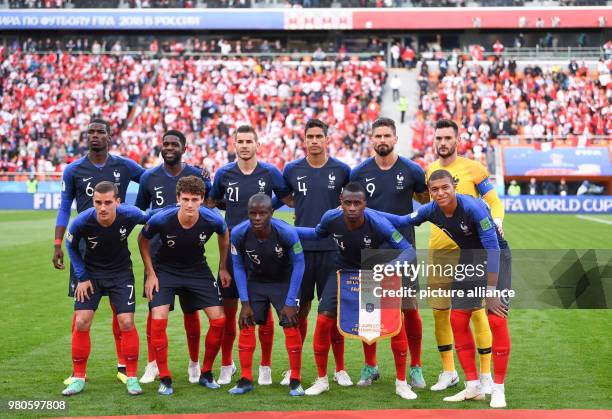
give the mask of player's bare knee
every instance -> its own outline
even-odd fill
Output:
[[[75,327],[77,331],[89,331],[93,317],[93,311],[85,310],[80,310],[76,312],[75,323]]]
[[[167,319],[169,315],[169,305],[164,305],[160,306],[154,307],[151,310],[151,314],[153,319]]]
[[[134,328],[134,314],[132,313],[123,313],[117,315],[117,319],[119,324],[119,327],[121,331],[128,331]]]
[[[223,318],[224,319],[225,318],[225,314],[224,309],[222,306],[215,306],[211,307],[208,307],[204,310],[207,316],[210,320],[215,320]]]

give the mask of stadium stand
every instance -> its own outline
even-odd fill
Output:
[[[92,116],[100,116],[110,121],[114,129],[115,151],[149,167],[157,162],[161,134],[168,129],[181,129],[188,135],[190,145],[186,161],[205,165],[211,172],[233,158],[230,133],[237,125],[249,123],[257,127],[260,137],[260,157],[280,167],[302,153],[298,143],[306,119],[317,116],[331,124],[331,153],[353,166],[367,156],[366,138],[370,123],[378,116],[382,88],[386,77],[385,64],[382,60],[351,61],[298,62],[283,58],[260,58],[246,57],[239,59],[186,56],[156,59],[128,55],[54,54],[22,54],[17,52],[9,55],[0,66],[1,92],[0,133],[2,140],[0,155],[0,172],[60,172],[64,166],[87,151],[82,132]]]
[[[434,160],[433,137],[435,122],[441,118],[451,118],[459,122],[462,127],[461,135],[464,140],[460,153],[485,162],[490,140],[522,141],[529,143],[534,140],[559,141],[572,145],[586,145],[599,138],[610,138],[612,134],[612,117],[609,106],[612,90],[611,78],[612,60],[601,59],[595,69],[571,60],[566,69],[558,65],[544,66],[532,65],[519,69],[512,62],[496,60],[486,67],[474,62],[459,62],[459,68],[429,72],[427,63],[421,61],[418,79],[421,90],[419,109],[413,125],[413,149],[422,151],[425,164]]]

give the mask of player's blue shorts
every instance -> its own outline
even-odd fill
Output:
[[[159,282],[159,291],[154,293],[153,299],[150,303],[150,308],[166,305],[174,305],[175,295],[183,295],[185,304],[182,309],[186,312],[193,312],[204,308],[216,306],[222,306],[222,302],[219,288],[216,280],[207,266],[206,269],[201,275],[189,277],[187,276],[180,276],[160,270],[156,272]]]
[[[103,295],[108,295],[111,303],[114,307],[117,314],[126,313],[133,313],[135,310],[135,302],[134,279],[132,272],[130,272],[120,276],[116,276],[111,278],[97,279],[92,279],[93,290],[93,294],[89,299],[84,302],[74,301],[74,310],[96,310]]]
[[[452,302],[452,309],[469,310],[484,308],[484,298],[480,295],[468,296],[468,292],[475,292],[478,288],[482,290],[486,290],[487,284],[487,274],[485,271],[483,275],[474,275],[461,281],[454,280],[452,284],[452,291],[462,290],[465,293],[463,297],[453,295]],[[497,290],[511,290],[511,253],[510,249],[502,249],[500,252],[500,260]],[[460,264],[482,264],[486,267],[485,259],[477,257],[473,258],[471,257],[465,258],[463,251],[459,261]],[[507,299],[501,301],[507,306],[509,306],[509,300]]]
[[[233,268],[232,255],[228,249],[227,258],[227,262],[226,267],[232,278],[230,285],[226,288],[220,285],[221,294],[222,298],[227,299],[238,299],[239,295],[237,287],[233,278],[234,276]],[[218,278],[218,283],[221,284],[220,278]]]
[[[336,314],[338,301],[337,297],[338,291],[338,274],[337,267],[334,267],[334,270],[329,273],[325,287],[324,287],[322,295],[319,301],[318,310],[319,313],[326,312]]]
[[[254,313],[257,324],[266,324],[270,307],[271,304],[280,316],[280,312],[284,306],[289,289],[290,281],[280,282],[261,282],[260,281],[247,281],[247,287],[250,305]]]
[[[305,264],[305,268],[300,291],[300,302],[311,302],[314,298],[315,287],[316,285],[317,297],[320,299],[331,272],[335,272],[335,263],[338,256],[338,252],[334,250],[332,251],[304,251]]]

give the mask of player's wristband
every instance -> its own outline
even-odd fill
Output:
[[[62,239],[54,239],[54,245],[56,246],[60,246],[62,243]]]

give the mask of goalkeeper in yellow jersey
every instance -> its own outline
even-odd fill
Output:
[[[428,181],[431,173],[439,169],[444,169],[451,173],[456,184],[456,193],[480,197],[489,205],[494,221],[503,236],[502,224],[504,213],[503,205],[490,181],[487,169],[481,163],[457,155],[458,127],[452,120],[442,119],[437,121],[434,137],[434,144],[438,159],[429,166],[426,175]],[[458,376],[455,368],[452,348],[453,340],[450,319],[451,299],[439,298],[430,298],[429,303],[433,310],[436,339],[444,370],[439,376],[438,382],[431,387],[431,391],[441,391],[458,383]],[[473,311],[471,318],[474,327],[476,344],[480,359],[480,379],[483,391],[487,394],[491,394],[492,380],[490,367],[491,357],[492,337],[485,309]],[[458,245],[436,226],[432,224],[429,244],[430,254],[430,263],[441,264],[458,262]],[[453,279],[431,276],[427,279],[429,288],[450,288]]]

